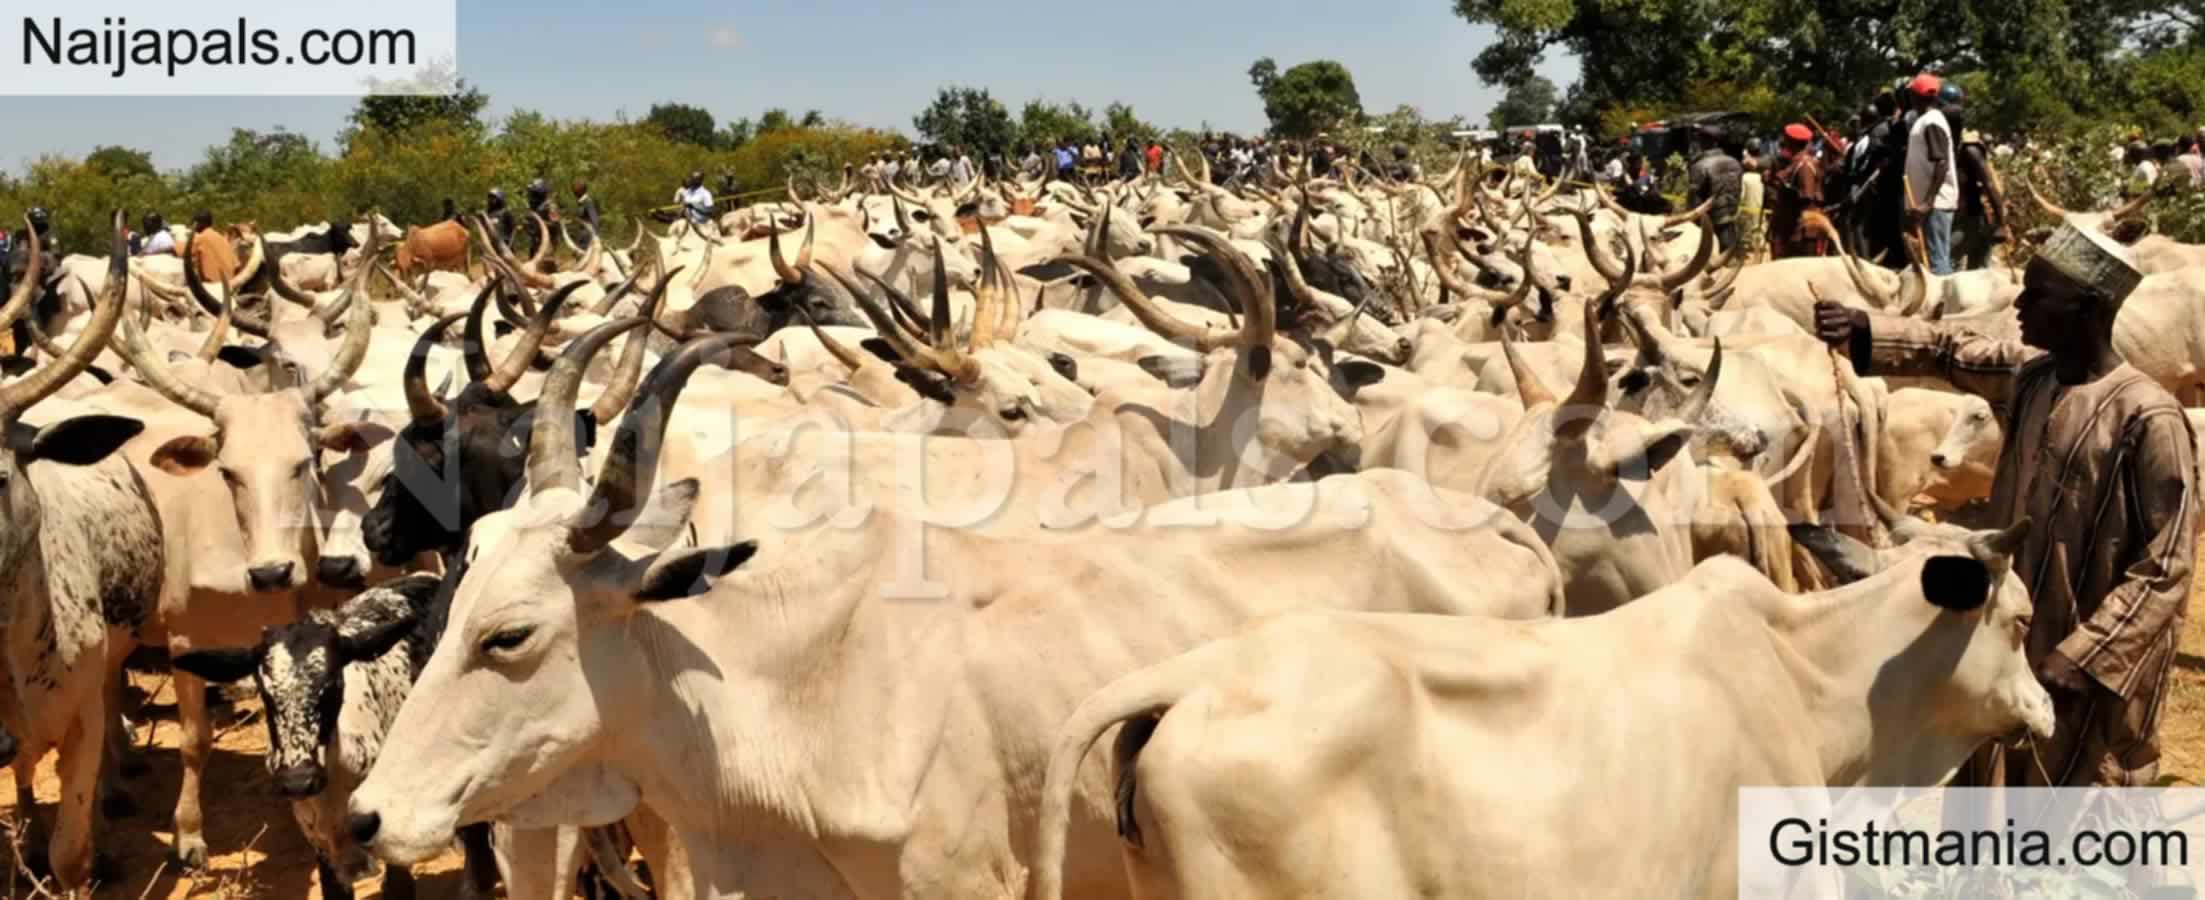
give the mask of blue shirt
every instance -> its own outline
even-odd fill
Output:
[[[1067,148],[1058,148],[1055,152],[1057,167],[1060,171],[1072,169],[1074,165],[1074,156]]]

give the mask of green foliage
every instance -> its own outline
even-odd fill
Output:
[[[1543,124],[1549,122],[1558,104],[1558,92],[1554,84],[1542,76],[1535,74],[1509,87],[1503,98],[1490,112],[1487,119],[1489,128],[1497,131],[1513,125],[1518,126]]]
[[[1139,118],[1131,105],[1120,102],[1112,102],[1103,110],[1104,130],[1118,140],[1131,136],[1145,143],[1158,138],[1162,134],[1155,126]]]
[[[915,129],[929,141],[939,145],[963,147],[976,158],[1006,152],[1017,136],[1018,130],[1007,109],[986,90],[954,86],[941,90],[929,108],[914,118]]]
[[[401,133],[432,122],[443,122],[464,127],[481,125],[480,116],[488,105],[488,96],[460,79],[455,82],[453,92],[441,95],[381,95],[364,97],[350,116],[351,128],[342,140],[348,144],[352,135],[360,131],[373,130],[388,133]]]
[[[153,176],[158,175],[147,152],[117,146],[99,146],[85,158],[85,163],[109,177],[118,179],[139,176]]]
[[[645,123],[657,128],[671,139],[696,146],[711,148],[720,146],[721,136],[717,131],[715,119],[710,112],[701,108],[679,103],[653,104],[644,120]]]
[[[1066,140],[1082,144],[1098,140],[1100,136],[1092,112],[1076,101],[1061,105],[1037,99],[1027,103],[1020,112],[1017,141],[1020,145],[1039,146],[1051,146]]]
[[[1250,66],[1250,77],[1264,103],[1273,134],[1281,137],[1303,139],[1357,121],[1362,113],[1360,98],[1351,75],[1342,64],[1328,60],[1306,62],[1280,73],[1275,62],[1263,57]]]

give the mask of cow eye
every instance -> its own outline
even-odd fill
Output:
[[[1000,414],[1002,418],[1008,421],[1024,421],[1027,417],[1027,413],[1022,405],[1012,405],[1002,410]]]
[[[532,626],[516,626],[499,630],[483,638],[480,645],[485,654],[494,654],[504,651],[511,651],[526,642],[533,634],[536,629]]]

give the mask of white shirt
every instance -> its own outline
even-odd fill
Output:
[[[2135,177],[2142,180],[2148,184],[2156,184],[2159,176],[2159,168],[2155,160],[2147,159],[2139,163],[2135,170]]]
[[[1609,161],[1604,170],[1604,174],[1610,181],[1619,182],[1624,179],[1625,169],[1622,158],[1614,158]]]
[[[1943,183],[1934,186],[1915,184],[1916,191],[1928,191],[1930,198],[1929,208],[1933,210],[1957,210],[1959,206],[1959,185],[1956,158],[1957,148],[1948,123],[1940,110],[1928,109],[1918,116],[1909,134],[1908,152],[1910,163],[1907,167],[1910,175],[1919,168],[1924,179],[1933,167],[1924,162],[1920,165],[1912,164],[1914,160],[1926,160],[1928,151],[1927,132],[1933,128],[1944,133],[1948,156]]]
[[[707,189],[700,186],[696,188],[685,188],[678,190],[675,196],[676,202],[684,206],[686,214],[693,220],[701,221],[703,216],[708,214],[713,205],[713,197]]]
[[[144,243],[140,255],[175,254],[175,243],[172,233],[166,229],[162,229],[149,236]]]

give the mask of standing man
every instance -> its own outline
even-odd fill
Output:
[[[551,204],[548,184],[543,178],[536,178],[525,188],[529,212],[544,223],[543,228],[539,229],[533,220],[525,234],[527,248],[526,252],[532,255],[539,249],[539,242],[548,242],[551,236],[548,229],[557,226],[558,218],[556,210]]]
[[[2195,189],[2205,185],[2205,155],[2201,155],[2199,146],[2195,136],[2185,135],[2176,141],[2177,155],[2175,159],[2179,172],[2187,178],[2187,187]]]
[[[160,214],[149,211],[144,217],[142,223],[145,240],[138,253],[143,256],[166,255],[176,255],[177,251],[173,237]]]
[[[704,174],[700,171],[691,171],[674,197],[674,202],[681,206],[687,220],[693,228],[700,228],[711,221],[715,207],[711,192],[704,187]]]
[[[1818,337],[1849,352],[1861,375],[1938,375],[1991,401],[2006,427],[1992,495],[1990,522],[2030,524],[2011,563],[2030,593],[2035,613],[2022,641],[2028,659],[2054,700],[2055,735],[2018,749],[1991,742],[1958,771],[1954,786],[2153,786],[2159,767],[2158,729],[2187,606],[2198,523],[2194,438],[2181,405],[2155,380],[2123,362],[2112,346],[2112,328],[2121,305],[2142,279],[2126,249],[2102,234],[2063,223],[2028,266],[2018,309],[2021,342],[2003,341],[1924,321],[1877,315],[1825,302],[1814,307]]]
[[[515,226],[514,216],[507,203],[501,188],[491,188],[487,193],[484,214],[492,232],[490,236],[500,247],[510,250],[512,246],[512,238]]]
[[[1963,271],[1984,268],[1989,265],[1993,248],[2010,240],[2011,234],[2007,220],[2003,194],[1985,142],[1979,132],[1963,128],[1958,157],[1961,180],[1961,215],[1963,230],[1956,265]]]
[[[1952,223],[1959,207],[1960,194],[1957,165],[1954,160],[1955,142],[1940,101],[1941,80],[1925,72],[1910,82],[1907,89],[1919,113],[1909,131],[1905,171],[1912,188],[1906,198],[1908,226],[1921,228],[1932,274],[1949,276],[1953,271],[1951,248]]]
[[[1164,151],[1158,139],[1150,138],[1145,151],[1146,165],[1146,171],[1150,174],[1160,177],[1163,173]]]
[[[1771,259],[1827,255],[1827,241],[1818,227],[1828,223],[1824,208],[1823,176],[1820,161],[1808,149],[1813,135],[1804,124],[1792,123],[1785,127],[1779,147],[1779,167],[1768,187],[1770,206],[1768,233]]]
[[[1739,245],[1738,216],[1742,190],[1743,167],[1739,161],[1725,152],[1721,145],[1721,131],[1713,126],[1704,126],[1694,133],[1699,150],[1688,170],[1690,198],[1687,207],[1695,207],[1712,200],[1709,216],[1722,249],[1734,251]]]
[[[241,266],[231,241],[213,227],[214,220],[210,210],[201,210],[194,216],[189,250],[191,261],[199,279],[204,283],[226,284],[237,272]]]
[[[578,179],[571,185],[576,209],[574,227],[569,228],[569,236],[576,246],[586,251],[591,244],[592,236],[601,228],[598,208],[590,194],[587,180]],[[586,230],[578,226],[587,225]]]

